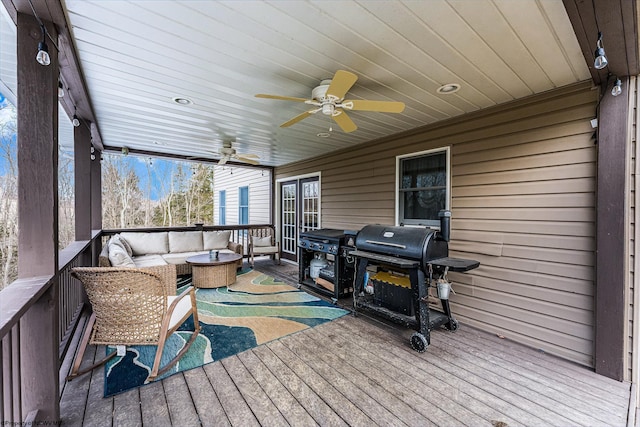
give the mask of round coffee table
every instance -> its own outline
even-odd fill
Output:
[[[211,258],[209,254],[198,255],[187,258],[186,262],[192,265],[192,284],[197,288],[216,288],[230,285],[236,281],[237,261],[243,258],[241,254],[219,253],[217,258]]]

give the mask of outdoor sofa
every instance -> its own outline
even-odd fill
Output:
[[[222,253],[234,253],[243,254],[243,245],[230,241],[231,231],[180,231],[158,232],[124,232],[112,236],[103,247],[99,257],[99,267],[135,267],[139,268],[166,265],[170,264],[175,265],[177,275],[191,274],[191,265],[186,263],[186,259],[195,255],[205,254],[212,250]],[[238,262],[238,267],[242,267],[242,258]]]

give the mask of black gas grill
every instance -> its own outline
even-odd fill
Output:
[[[326,228],[324,229],[312,230],[301,233],[298,240],[299,254],[299,283],[308,287],[321,294],[331,297],[335,303],[339,298],[351,295],[353,289],[354,265],[354,259],[348,255],[354,249],[353,238],[354,232]],[[319,259],[324,260],[326,266],[320,263],[313,265]]]
[[[411,338],[412,348],[423,353],[430,344],[430,330],[443,326],[453,331],[457,329],[459,323],[451,315],[448,297],[450,285],[447,279],[448,271],[464,272],[479,267],[479,261],[459,259],[448,257],[449,224],[450,213],[442,210],[440,231],[428,228],[369,225],[361,229],[356,238],[356,250],[350,253],[358,259],[353,293],[355,310],[371,311],[398,323],[417,329]],[[438,294],[442,307],[442,312],[430,309],[428,299],[428,291],[431,286],[438,288]]]

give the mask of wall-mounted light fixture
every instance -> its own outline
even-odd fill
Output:
[[[41,25],[42,35],[42,41],[38,45],[38,51],[36,57],[37,62],[44,66],[50,65],[50,57],[48,51],[48,47],[46,43],[46,29],[44,25]]]
[[[604,68],[608,65],[608,61],[606,57],[602,42],[602,33],[598,32],[597,48],[594,54],[595,56],[594,67],[599,70]]]
[[[58,84],[58,89],[57,93],[59,98],[63,98],[65,94],[65,93],[62,81],[59,81]]]
[[[124,156],[127,156],[129,154],[129,150],[128,147],[122,147],[121,151]]]

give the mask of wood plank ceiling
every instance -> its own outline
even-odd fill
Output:
[[[590,78],[590,72],[561,0],[301,1],[116,1],[67,0],[63,3],[104,146],[215,159],[224,139],[235,138],[237,152],[258,154],[261,165],[278,166],[369,141]],[[347,98],[405,102],[404,113],[349,112],[358,129],[347,134],[320,112],[286,129],[278,125],[311,108],[303,103],[254,98],[255,93],[267,93],[310,99],[312,89],[341,68],[360,76]],[[459,92],[440,96],[436,88],[449,83],[460,84]],[[174,97],[190,98],[192,105],[176,105]],[[317,137],[320,132],[330,132],[330,138]]]

